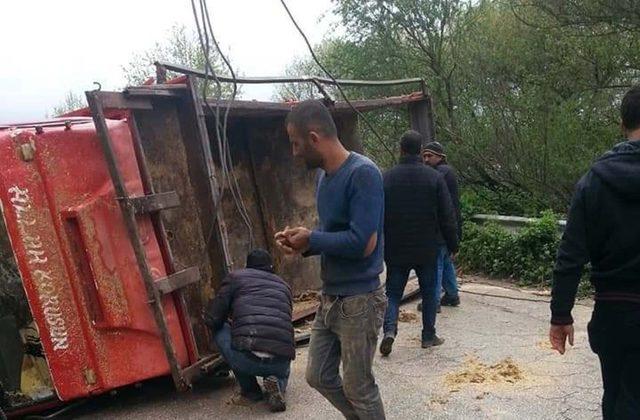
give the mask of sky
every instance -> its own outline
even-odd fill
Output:
[[[42,119],[63,100],[68,90],[84,96],[84,91],[94,89],[93,81],[100,82],[103,90],[118,90],[125,86],[121,67],[130,61],[132,55],[152,47],[156,42],[165,38],[172,25],[183,24],[190,28],[194,27],[190,0],[167,1],[149,0],[56,0],[0,0],[0,14],[3,18],[0,27],[0,124]],[[224,51],[244,76],[279,76],[293,59],[307,55],[306,46],[282,7],[279,0],[208,0],[208,5],[214,32]],[[288,7],[314,45],[336,30],[336,19],[331,14],[331,0],[287,0]],[[244,85],[242,98],[269,100],[273,94],[272,86]]]

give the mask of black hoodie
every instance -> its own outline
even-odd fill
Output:
[[[595,162],[591,169],[579,182],[573,199],[566,228],[559,249],[554,273],[551,306],[553,324],[569,324],[573,322],[571,314],[579,281],[585,264],[591,262],[591,279],[596,291],[596,300],[637,302],[640,306],[640,141],[626,141],[617,145]]]

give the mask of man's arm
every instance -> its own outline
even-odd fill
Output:
[[[455,171],[452,167],[449,167],[449,171],[445,175],[445,181],[451,197],[452,205],[454,209],[456,217],[456,222],[458,238],[459,242],[462,238],[462,220],[460,204],[459,195],[459,190],[458,186],[457,175]]]
[[[210,303],[205,313],[205,324],[210,327],[214,331],[216,331],[222,327],[229,317],[231,310],[231,303],[233,294],[232,289],[232,277],[228,274],[224,279],[214,298]]]
[[[555,325],[566,325],[574,323],[571,313],[574,304],[577,290],[584,266],[589,260],[586,236],[586,217],[584,194],[584,177],[579,184],[573,198],[565,230],[558,251],[553,277],[551,308],[552,315],[551,323]]]
[[[450,254],[455,254],[458,250],[458,239],[456,218],[450,194],[443,176],[438,176],[437,188],[438,218],[439,227],[445,241]]]
[[[367,251],[371,255],[377,244],[377,232],[384,206],[384,197],[382,177],[377,168],[366,165],[357,169],[353,175],[352,182],[348,196],[349,217],[350,221],[348,230],[336,232],[325,232],[316,230],[310,233],[308,252],[312,254],[322,253],[356,259],[365,258]]]

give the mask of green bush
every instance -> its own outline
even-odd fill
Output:
[[[459,263],[463,270],[480,273],[494,277],[507,278],[512,279],[522,285],[550,288],[557,249],[561,238],[557,223],[558,217],[550,211],[544,211],[540,219],[516,233],[511,232],[495,223],[489,223],[482,225],[478,225],[471,222],[465,222],[463,240],[461,244],[458,259]],[[582,277],[577,296],[582,297],[592,295],[593,289],[589,281],[589,267]]]
[[[465,224],[464,240],[461,244],[459,259],[462,267],[467,270],[485,273],[492,276],[513,278],[524,284],[531,285],[548,286],[551,280],[556,251],[559,243],[560,237],[557,227],[557,219],[553,213],[546,211],[539,220],[516,233],[511,232],[493,223],[489,223],[481,226],[470,223]]]

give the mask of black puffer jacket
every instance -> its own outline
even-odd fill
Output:
[[[553,324],[572,324],[571,312],[584,265],[591,262],[591,280],[595,287],[597,300],[635,302],[640,304],[640,141],[627,141],[617,145],[598,160],[577,185],[563,238],[559,248],[554,274],[551,307]]]
[[[443,176],[434,169],[424,164],[419,156],[405,156],[400,159],[400,163],[384,174],[385,212],[384,230],[385,238],[385,262],[394,265],[419,265],[431,263],[435,260],[436,252],[443,238],[451,254],[457,252],[458,246],[456,220],[449,193]]]
[[[292,296],[290,288],[279,276],[267,271],[252,269],[242,269],[230,273],[223,281],[215,297],[210,304],[205,316],[205,322],[215,333],[231,315],[232,346],[237,350],[266,352],[274,355],[291,359],[295,359],[294,331],[292,323]]]

